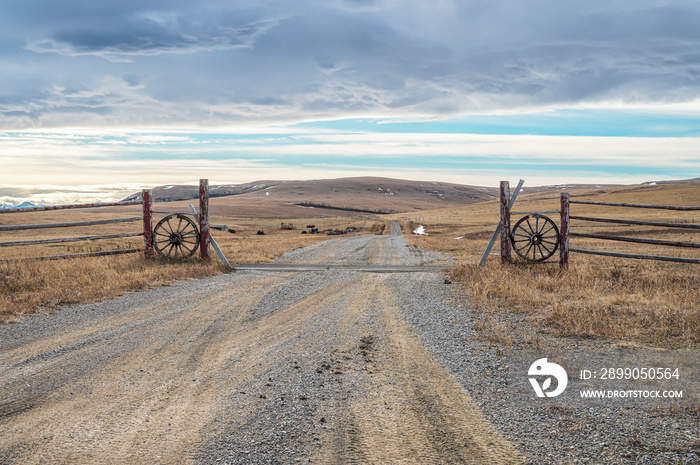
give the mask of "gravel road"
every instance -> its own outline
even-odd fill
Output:
[[[226,464],[321,463],[336,464],[559,463],[555,457],[572,456],[568,445],[531,432],[543,427],[539,418],[519,418],[521,405],[504,406],[494,377],[474,382],[485,370],[498,371],[499,357],[491,349],[469,341],[473,336],[467,310],[449,303],[452,289],[438,272],[374,273],[333,267],[323,270],[296,272],[248,270],[127,295],[102,303],[65,307],[55,314],[26,318],[20,323],[0,327],[0,464],[181,464]],[[406,244],[397,223],[392,224],[390,236],[347,236],[288,253],[279,263],[416,267],[445,259]],[[584,448],[581,456],[596,464],[597,451]]]
[[[356,463],[515,463],[520,454],[498,434],[454,376],[426,350],[400,315],[398,296],[423,285],[443,285],[439,273],[368,273],[344,270],[286,273],[244,271],[127,295],[102,303],[65,308],[53,315],[39,316],[0,328],[0,463]],[[407,245],[394,225],[393,235],[344,237],[289,254],[281,261],[288,263],[419,265],[432,262],[430,255]]]

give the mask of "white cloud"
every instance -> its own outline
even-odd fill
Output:
[[[114,202],[122,200],[133,193],[141,190],[155,187],[155,185],[139,184],[106,184],[104,185],[80,185],[76,186],[54,185],[34,185],[30,186],[20,185],[0,185],[0,205],[12,206],[26,202],[30,202],[36,205],[45,204],[69,204],[103,202]]]
[[[111,24],[108,28],[91,25],[75,30],[65,30],[57,32],[53,38],[28,43],[25,47],[28,51],[39,53],[54,53],[70,57],[89,55],[98,56],[109,61],[131,63],[134,56],[153,56],[168,53],[187,54],[205,51],[251,48],[260,37],[279,24],[282,18],[267,18],[240,25],[208,25],[204,27],[196,23],[192,23],[182,13],[149,11],[137,13],[122,19],[121,23]]]
[[[0,58],[4,62],[0,75],[4,88],[0,93],[0,127],[141,126],[226,125],[359,116],[440,116],[615,103],[624,107],[680,105],[700,99],[700,4],[688,1],[594,1],[574,3],[500,0],[487,2],[338,0],[330,2],[271,0],[233,3],[220,0],[197,2],[93,2],[73,0],[57,3],[46,0],[38,5],[7,1],[0,10]]]
[[[219,175],[232,181],[376,174],[481,183],[518,170],[554,175],[546,184],[583,180],[640,180],[698,172],[698,138],[506,136],[346,133],[330,130],[291,128],[294,122],[364,118],[419,121],[465,114],[499,115],[560,109],[627,109],[657,113],[684,113],[689,135],[700,111],[700,3],[682,0],[593,0],[586,2],[537,1],[371,0],[294,1],[272,0],[137,1],[39,0],[38,2],[0,2],[0,129],[0,158],[4,182],[70,184],[118,181],[172,183]]]
[[[12,179],[14,184],[65,184],[72,185],[121,182],[159,184],[169,184],[214,177],[229,182],[245,182],[263,179],[301,179],[358,175],[382,175],[429,180],[441,180],[483,185],[486,181],[510,175],[515,177],[529,175],[528,183],[556,184],[567,182],[630,182],[689,177],[700,170],[700,140],[696,138],[583,137],[558,136],[382,133],[344,133],[327,131],[293,133],[288,130],[287,134],[234,135],[178,132],[152,133],[122,131],[112,134],[97,131],[69,132],[34,131],[5,134],[0,137],[0,161],[5,179]]]

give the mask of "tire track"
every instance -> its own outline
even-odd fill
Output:
[[[313,463],[381,464],[387,463],[446,464],[450,463],[497,464],[524,463],[517,451],[494,430],[470,397],[454,378],[426,351],[417,337],[398,315],[394,294],[401,289],[396,288],[396,280],[389,275],[375,278],[365,277],[362,282],[363,292],[351,308],[347,309],[348,319],[344,339],[335,349],[336,353],[349,354],[344,365],[335,365],[345,370],[344,382],[355,385],[355,396],[348,402],[337,402],[333,407],[336,416],[340,419],[336,436],[326,438],[328,446],[314,456]]]
[[[332,270],[320,272],[266,274],[257,272],[244,272],[121,297],[99,305],[94,318],[69,312],[27,322],[27,328],[38,327],[34,333],[22,327],[0,329],[11,337],[0,342],[0,463],[36,464],[59,463],[286,463],[309,459],[316,463],[519,463],[518,453],[493,430],[469,396],[446,369],[433,358],[400,315],[396,296],[421,283],[410,274],[372,274]],[[343,238],[312,247],[314,261],[338,260],[404,265],[416,259],[399,236]]]
[[[274,283],[285,281],[289,276],[264,277],[258,275],[253,283],[221,290],[197,306],[144,329],[123,332],[111,339],[135,337],[142,343],[113,355],[102,355],[124,341],[110,341],[55,356],[48,363],[35,356],[33,364],[45,364],[30,378],[23,378],[38,388],[30,390],[2,381],[15,400],[12,405],[8,404],[5,417],[0,419],[3,434],[0,440],[0,450],[28,451],[14,453],[16,463],[180,463],[191,454],[204,431],[210,427],[223,399],[243,383],[276,362],[285,352],[285,347],[316,312],[316,305],[331,301],[353,287],[343,279],[293,304],[263,316],[252,322],[245,321]],[[81,367],[79,371],[71,370],[71,366]]]

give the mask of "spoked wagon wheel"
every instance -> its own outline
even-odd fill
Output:
[[[555,223],[549,218],[543,215],[535,214],[521,218],[512,229],[511,240],[515,252],[521,257],[528,261],[541,262],[551,257],[557,251],[559,244],[559,231]]]
[[[167,216],[158,222],[154,230],[154,246],[158,254],[162,257],[170,259],[180,259],[192,256],[195,252],[199,244],[199,232],[195,222],[191,219],[183,215],[176,214]]]

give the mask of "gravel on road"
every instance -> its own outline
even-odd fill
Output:
[[[675,416],[643,409],[631,410],[535,409],[531,395],[508,393],[507,357],[478,338],[469,308],[454,302],[452,288],[437,271],[371,274],[342,268],[297,272],[244,271],[131,294],[100,303],[67,307],[54,314],[33,317],[0,328],[0,464],[78,463],[222,464],[353,463],[693,463],[697,458],[697,417],[685,411]],[[288,253],[278,262],[288,264],[428,266],[441,256],[408,246],[393,223],[390,236],[347,236]],[[672,447],[660,449],[652,441],[662,441],[662,433]]]

